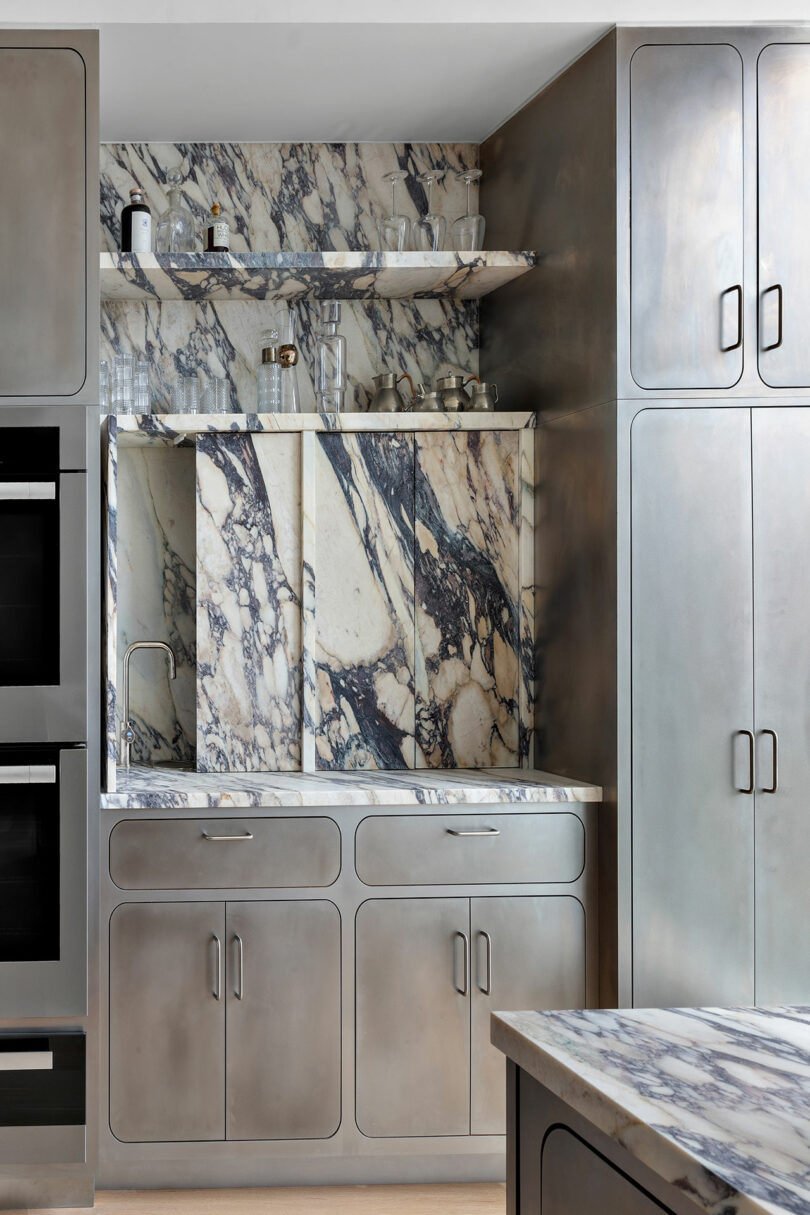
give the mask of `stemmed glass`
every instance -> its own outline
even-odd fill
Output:
[[[479,180],[482,175],[481,169],[470,169],[456,174],[456,180],[465,182],[467,187],[467,208],[466,213],[455,220],[452,226],[452,231],[454,248],[459,251],[476,251],[482,249],[485,229],[485,220],[482,214],[471,212],[470,203],[470,191],[472,183]]]
[[[391,251],[402,252],[408,249],[411,226],[410,219],[406,216],[397,214],[396,207],[396,185],[408,176],[407,170],[396,170],[383,175],[383,180],[391,182],[391,214],[385,217],[379,222],[378,227],[381,249],[385,251]]]
[[[431,169],[419,175],[416,179],[426,187],[427,197],[427,213],[413,222],[413,245],[417,251],[434,252],[443,250],[445,246],[446,230],[447,226],[445,218],[433,212],[432,205],[432,190],[434,183],[440,180],[444,176],[445,170]]]

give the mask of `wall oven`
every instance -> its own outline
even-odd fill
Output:
[[[81,1015],[86,1012],[87,872],[86,840],[87,756],[85,747],[65,745],[1,746],[0,751],[0,1020]]]
[[[0,742],[81,741],[86,740],[86,410],[76,407],[25,407],[0,410]]]
[[[85,1036],[81,1032],[32,1030],[0,1033],[0,1165],[22,1166],[43,1163],[83,1163],[86,1158]]]

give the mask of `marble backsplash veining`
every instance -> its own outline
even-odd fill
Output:
[[[406,167],[412,174],[398,192],[397,209],[413,218],[425,210],[425,192],[415,176],[428,167],[448,167],[450,171],[434,192],[434,205],[450,220],[465,210],[464,187],[454,180],[456,170],[477,165],[477,145],[307,144],[108,144],[101,147],[101,247],[116,250],[120,211],[134,182],[144,186],[155,215],[165,208],[165,171],[180,164],[187,174],[183,197],[201,224],[212,201],[219,201],[233,221],[233,249],[259,251],[372,249],[377,247],[376,220],[390,209],[390,192],[381,175],[389,168]],[[260,302],[106,301],[101,308],[101,357],[110,360],[116,353],[131,352],[150,361],[155,411],[165,410],[175,376],[200,371],[229,378],[233,407],[245,413],[255,409],[255,373],[262,331],[268,326],[274,305]],[[347,409],[367,409],[374,375],[384,369],[405,371],[418,383],[452,371],[478,374],[478,302],[446,298],[438,300],[373,300],[344,303],[342,326],[349,350]],[[298,307],[302,409],[313,409],[317,303],[305,300]]]

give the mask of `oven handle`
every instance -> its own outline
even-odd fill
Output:
[[[8,765],[0,766],[0,784],[8,785],[49,784],[55,784],[57,777],[56,765],[49,764],[33,765]]]
[[[23,1051],[0,1052],[0,1072],[7,1071],[34,1070],[54,1070],[53,1051],[30,1050]]]
[[[24,482],[0,482],[0,500],[4,501],[29,500],[56,500],[56,482],[22,481]]]

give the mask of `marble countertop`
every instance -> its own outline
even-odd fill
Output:
[[[716,1215],[810,1213],[810,1008],[771,1009],[700,1009],[497,1013],[492,1018],[492,1041],[514,1062],[635,1157],[690,1196],[698,1208]]]
[[[600,787],[536,771],[517,769],[322,772],[318,773],[201,773],[183,770],[135,766],[117,771],[116,792],[101,794],[101,808],[124,809],[152,808],[271,807],[396,806],[479,804],[531,804],[602,801]]]

